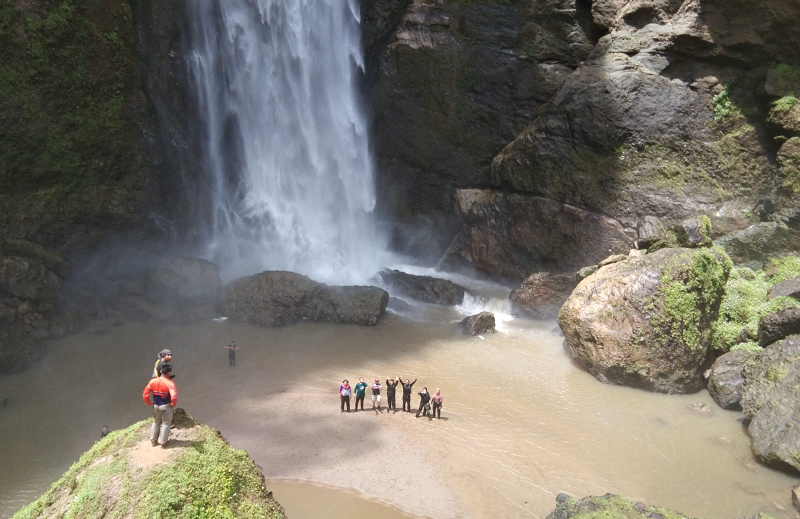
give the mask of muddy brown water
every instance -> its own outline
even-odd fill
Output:
[[[0,378],[0,398],[9,398],[8,406],[0,410],[0,517],[7,517],[45,491],[99,437],[102,424],[118,429],[148,416],[140,396],[152,368],[154,353],[166,346],[174,349],[180,406],[201,421],[222,430],[235,447],[244,448],[262,465],[272,459],[263,445],[270,440],[249,435],[269,410],[295,394],[310,394],[307,404],[322,407],[329,420],[355,418],[339,413],[336,393],[340,379],[401,374],[419,378],[418,386],[441,387],[445,396],[444,421],[415,421],[407,435],[421,439],[443,485],[453,490],[458,506],[454,517],[544,517],[554,508],[556,495],[562,490],[578,496],[611,492],[699,517],[726,519],[763,511],[780,518],[794,517],[789,491],[797,478],[759,465],[752,456],[746,431],[737,420],[741,414],[718,408],[706,392],[682,396],[657,394],[602,384],[571,363],[553,322],[513,321],[502,324],[505,331],[481,338],[462,337],[453,322],[461,317],[449,309],[423,306],[388,315],[375,327],[303,324],[281,329],[265,329],[229,322],[176,326],[95,322],[81,334],[51,343],[48,355],[27,373]],[[281,471],[274,490],[280,501],[282,494],[292,518],[361,516],[408,517],[391,491],[379,496],[284,480],[309,478],[291,470],[291,463]],[[374,427],[405,427],[411,415],[375,417]],[[232,339],[240,345],[235,371],[228,367],[224,346]],[[695,401],[707,402],[713,411],[704,415],[688,408]],[[432,515],[416,509],[417,515],[445,516],[452,513],[434,506]],[[304,450],[287,435],[287,449]],[[350,488],[347,478],[336,482],[336,486]]]

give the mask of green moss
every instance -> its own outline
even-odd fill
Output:
[[[718,319],[713,325],[712,346],[716,349],[724,352],[732,349],[737,345],[742,343],[747,344],[757,337],[758,323],[763,316],[788,308],[800,308],[800,302],[788,297],[780,297],[769,300],[767,298],[769,290],[780,282],[800,276],[800,256],[788,256],[776,260],[772,260],[766,269],[756,272],[746,268],[734,268],[727,282]]]
[[[789,374],[790,370],[784,365],[770,367],[766,375],[767,379],[773,382],[779,382]]]
[[[723,252],[716,250],[702,249],[684,254],[661,272],[661,289],[656,299],[660,301],[664,310],[663,316],[654,321],[654,325],[665,331],[665,337],[681,342],[694,351],[707,346],[711,331],[706,322],[715,311],[714,306],[722,295],[732,264],[731,260]]]
[[[735,346],[731,347],[730,351],[745,350],[745,351],[758,352],[763,351],[763,349],[757,342],[751,341],[747,341],[749,342],[744,342],[736,344]]]
[[[588,497],[578,500],[571,498],[564,502],[559,504],[554,512],[547,517],[557,519],[642,519],[660,516],[664,519],[687,519],[684,515],[677,512],[656,506],[638,505],[629,499],[619,496],[608,494],[601,497]]]
[[[789,93],[777,101],[773,102],[773,106],[774,110],[781,112],[786,112],[790,111],[795,106],[797,102],[797,98],[793,92]]]
[[[96,444],[41,498],[18,512],[13,519],[32,519],[62,503],[68,503],[68,512],[62,517],[69,518],[130,517],[138,519],[171,518],[199,519],[204,518],[283,518],[283,512],[264,488],[263,474],[244,452],[232,449],[214,430],[197,424],[189,417],[184,418],[198,433],[192,445],[184,448],[173,461],[159,465],[149,471],[132,467],[128,462],[128,448],[144,439],[151,420],[140,422],[122,431],[114,432]]]

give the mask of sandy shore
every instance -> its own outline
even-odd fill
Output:
[[[245,421],[231,419],[221,432],[237,447],[244,448],[263,469],[267,478],[306,481],[357,491],[372,499],[377,499],[414,515],[445,519],[464,516],[453,488],[447,485],[445,476],[430,454],[436,447],[429,420],[423,417],[415,418],[415,413],[391,412],[383,405],[380,413],[372,409],[368,394],[364,412],[341,413],[335,396],[320,390],[309,389],[305,391],[290,390],[275,397],[262,400],[252,399],[242,403],[248,411],[249,418]],[[446,420],[436,425],[445,426]]]

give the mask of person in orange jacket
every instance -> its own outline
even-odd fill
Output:
[[[142,394],[145,404],[153,407],[154,422],[151,427],[150,434],[151,445],[166,448],[171,424],[175,407],[177,403],[177,389],[175,384],[171,379],[172,365],[163,363],[160,368],[161,376],[151,379],[144,389]]]

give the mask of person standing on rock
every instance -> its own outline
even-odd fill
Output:
[[[355,412],[358,412],[359,402],[361,403],[361,410],[364,411],[363,405],[366,389],[368,386],[365,382],[363,377],[359,377],[359,381],[354,388],[356,397],[355,400]]]
[[[422,391],[418,393],[420,397],[420,402],[418,410],[415,417],[419,417],[421,413],[427,417],[430,406],[429,401],[430,403],[430,395],[428,392],[426,387],[423,387]]]
[[[408,377],[403,384],[402,378],[398,377],[398,379],[402,384],[403,393],[402,398],[403,411],[410,412],[411,408],[411,402],[412,386],[416,383],[417,379],[410,383]]]
[[[232,340],[229,345],[223,347],[228,350],[229,366],[234,367],[236,366],[236,356],[235,351],[239,349]]]
[[[394,379],[386,379],[385,384],[386,382],[387,403],[388,409],[396,412],[396,402],[395,398],[397,383]]]
[[[380,394],[382,387],[378,378],[377,377],[371,387],[372,389],[372,408],[375,409],[377,404],[377,409],[380,413],[381,394]]]
[[[151,380],[144,389],[142,394],[145,404],[153,407],[154,420],[150,432],[151,445],[166,448],[174,410],[177,403],[177,389],[175,384],[171,379],[172,365],[162,363],[160,376]]]
[[[340,388],[341,412],[344,412],[345,404],[347,407],[347,412],[350,412],[350,401],[351,389],[349,384],[349,380],[344,379]]]
[[[153,372],[150,378],[156,378],[161,376],[161,367],[165,364],[171,363],[172,356],[172,352],[168,349],[163,349],[158,354],[158,358],[154,366]]]
[[[442,418],[441,417],[441,410],[443,402],[443,396],[442,396],[439,388],[436,388],[435,392],[432,396],[431,399],[433,403],[432,416],[438,419]]]

